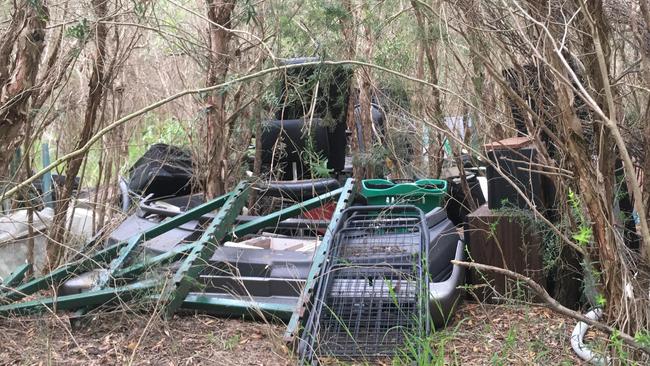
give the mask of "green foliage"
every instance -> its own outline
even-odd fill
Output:
[[[133,6],[133,11],[138,17],[143,18],[146,16],[146,13],[148,9],[147,4],[148,2],[144,1],[140,1],[132,0]]]
[[[224,343],[224,347],[225,349],[230,351],[234,349],[240,342],[241,340],[241,335],[240,337],[239,333],[228,338]]]
[[[580,245],[584,247],[588,245],[591,241],[593,237],[593,235],[591,227],[584,226],[580,226],[579,228],[579,232],[573,235],[572,236],[573,239]]]
[[[513,327],[508,330],[505,341],[505,345],[501,351],[494,354],[490,361],[492,365],[507,365],[511,363],[508,360],[509,353],[513,351],[516,343],[517,337],[517,327]]]
[[[65,34],[68,37],[76,39],[83,43],[89,37],[91,32],[88,20],[85,18],[83,18],[75,24],[66,29]]]
[[[611,345],[615,353],[618,357],[624,364],[628,364],[627,360],[629,360],[629,353],[624,349],[624,345],[622,340],[620,336],[620,332],[618,330],[614,330],[610,337]]]
[[[142,138],[142,140],[145,144],[150,145],[155,143],[182,144],[187,142],[184,128],[181,122],[174,118],[162,121],[162,123],[153,121],[151,120],[155,118],[153,115],[147,115],[145,118],[146,123]]]
[[[601,273],[597,271],[595,267],[588,258],[583,258],[581,265],[583,269],[584,278],[583,279],[583,292],[585,297],[590,304],[594,307],[598,307],[603,308],[606,304],[606,300],[603,295],[599,293],[598,288],[598,284],[601,279]]]
[[[178,120],[174,118],[159,120],[157,115],[150,113],[144,116],[144,128],[140,134],[135,133],[129,145],[129,158],[126,165],[122,167],[123,171],[129,167],[148,149],[150,145],[157,143],[164,143],[174,145],[185,146],[189,144],[189,139],[182,121]]]
[[[569,189],[568,196],[568,201],[572,209],[572,212],[575,218],[579,221],[585,221],[584,215],[582,210],[581,203],[577,194],[571,189]]]
[[[310,138],[307,139],[305,148],[302,159],[307,162],[312,178],[330,178],[332,170],[327,168],[328,160],[322,153],[316,151],[314,141],[311,135]]]
[[[568,196],[568,201],[572,211],[574,217],[578,224],[578,231],[571,236],[580,246],[586,247],[592,242],[593,238],[593,232],[590,224],[584,215],[581,202],[577,194],[573,190],[569,189]]]
[[[650,347],[650,331],[648,330],[641,330],[636,332],[635,337],[634,337],[636,342],[637,342],[641,345],[646,347]]]
[[[445,347],[448,342],[453,339],[455,330],[443,330],[438,332],[433,332],[429,335],[425,337],[418,335],[407,335],[407,339],[403,347],[399,348],[392,362],[393,365],[441,366],[449,364],[446,357],[445,351]]]
[[[340,4],[342,3],[334,2],[332,3],[324,4],[323,8],[324,12],[324,23],[332,30],[341,30],[341,22],[343,22],[351,20],[351,14]]]
[[[255,3],[250,0],[246,0],[242,6],[243,6],[242,14],[243,20],[246,24],[250,24],[252,20],[254,23],[257,13],[257,12],[255,8]]]

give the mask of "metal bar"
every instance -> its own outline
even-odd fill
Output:
[[[208,260],[214,253],[218,245],[225,237],[228,232],[232,229],[232,225],[243,207],[248,195],[248,183],[244,182],[240,182],[232,193],[215,218],[210,224],[201,237],[196,243],[197,244],[183,262],[173,277],[173,282],[171,286],[166,287],[162,295],[161,303],[166,307],[164,315],[170,317],[180,306],[193,286],[198,276],[203,270]]]
[[[118,257],[113,260],[110,264],[108,271],[104,272],[93,289],[97,290],[104,288],[111,278],[114,278],[115,274],[122,266],[137,246],[142,242],[154,238],[197,218],[204,214],[222,206],[231,195],[230,193],[198,206],[180,215],[175,216],[144,232],[129,239],[128,244],[120,250]]]
[[[180,226],[190,221],[197,219],[203,215],[222,207],[229,198],[232,193],[228,193],[196,207],[190,210],[164,221],[155,227],[148,230],[143,233],[145,241],[156,237]]]
[[[52,194],[52,175],[49,169],[42,177],[42,191],[44,196],[43,200],[46,207],[54,208],[54,204]],[[44,168],[50,165],[50,161],[49,146],[47,142],[43,142],[42,145],[42,164]]]
[[[340,195],[344,191],[345,187],[342,187],[326,193],[303,202],[295,204],[276,212],[237,226],[233,233],[233,237],[240,237],[244,235],[254,233],[263,228],[273,226],[278,224],[282,221],[289,218],[294,217],[304,212],[314,208],[322,206],[323,204],[333,200]]]
[[[13,289],[6,289],[0,296],[0,302],[17,300],[43,289],[48,288],[54,283],[58,282],[70,276],[78,273],[96,268],[101,264],[113,258],[126,243],[121,242],[102,250],[94,255],[66,265],[55,270],[42,277],[34,279],[24,284]]]
[[[124,280],[132,279],[143,273],[154,266],[159,266],[177,261],[183,257],[196,246],[195,242],[190,244],[186,244],[173,248],[172,250],[150,258],[147,258],[142,261],[125,268],[118,270],[115,274],[115,279]]]
[[[292,315],[284,335],[285,341],[292,342],[298,331],[300,322],[305,312],[305,304],[310,301],[316,283],[316,279],[320,276],[323,265],[327,257],[333,237],[342,213],[352,202],[355,193],[354,180],[349,177],[344,186],[340,188],[341,192],[334,213],[320,245],[315,253],[308,277],[307,277],[305,285],[298,299],[297,305]]]
[[[90,305],[99,305],[109,303],[116,301],[126,301],[140,294],[144,295],[148,292],[160,286],[160,281],[156,280],[148,280],[117,288],[110,288],[102,290],[71,295],[38,299],[31,301],[0,306],[0,316],[19,315],[24,315],[37,313],[45,311],[71,310]]]
[[[2,287],[13,287],[19,285],[23,280],[26,274],[32,267],[30,263],[25,263],[12,272],[2,283]]]
[[[222,206],[231,195],[229,193],[198,206],[182,214],[177,215],[142,233],[130,238],[127,245],[121,249],[118,257],[112,260],[107,271],[101,272],[97,282],[90,291],[95,291],[104,289],[112,279],[117,279],[117,273],[122,267],[129,257],[140,244],[146,240],[154,238],[180,226],[192,220],[197,219],[204,214]],[[92,305],[79,310],[75,316],[81,316],[91,309]]]
[[[288,304],[266,303],[240,299],[229,299],[214,297],[208,295],[198,294],[189,294],[184,300],[182,304],[183,309],[202,311],[212,315],[229,316],[241,316],[255,318],[259,318],[265,316],[269,316],[277,318],[283,321],[288,321],[291,317],[295,306]]]

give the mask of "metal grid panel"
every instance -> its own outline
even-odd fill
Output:
[[[318,357],[334,356],[340,358],[376,357],[393,355],[406,341],[408,336],[425,335],[428,331],[428,308],[426,266],[424,253],[428,253],[428,229],[421,210],[411,206],[393,207],[353,208],[346,211],[343,222],[336,233],[328,266],[320,278],[312,309],[299,344],[299,351],[302,363],[315,363]]]
[[[421,216],[416,208],[400,207],[394,208],[354,211],[345,221],[342,229],[337,232],[332,258],[348,263],[380,263],[403,264],[414,264],[421,251],[422,239]]]
[[[349,358],[362,356],[371,357],[393,354],[396,349],[404,344],[409,334],[415,335],[421,332],[420,313],[421,308],[418,302],[421,284],[418,268],[413,266],[395,267],[376,267],[343,267],[333,268],[329,278],[328,291],[320,310],[319,329],[316,341],[318,354]]]
[[[418,264],[418,260],[421,249],[421,235],[411,227],[386,226],[384,227],[346,229],[341,230],[338,234],[336,242],[340,244],[334,247],[334,259],[339,263],[353,263],[357,264],[366,263]]]

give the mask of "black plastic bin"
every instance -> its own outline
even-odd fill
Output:
[[[447,178],[449,189],[449,198],[446,203],[445,207],[447,215],[454,225],[458,226],[463,224],[466,220],[467,215],[470,213],[471,201],[476,205],[473,207],[477,208],[486,203],[486,200],[481,189],[479,179],[473,174],[471,175],[467,175],[466,178],[469,188],[471,197],[468,197],[462,187],[461,180],[459,176]]]
[[[515,184],[514,186],[503,177],[499,173],[492,165],[488,165],[486,174],[488,182],[488,207],[491,209],[500,209],[506,207],[513,207],[523,209],[528,209],[529,207],[525,199],[520,196],[515,187],[518,187],[526,196],[531,201],[539,208],[547,207],[548,197],[548,193],[544,192],[545,177],[539,173],[540,169],[536,159],[537,151],[533,148],[521,148],[516,150],[502,149],[488,151],[488,156],[491,161],[500,168],[503,173]]]

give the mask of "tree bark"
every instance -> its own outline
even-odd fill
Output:
[[[231,133],[226,112],[227,91],[219,91],[210,93],[207,98],[207,115],[206,122],[207,128],[206,141],[207,159],[205,168],[207,172],[205,184],[205,193],[208,198],[213,198],[224,193],[226,189],[226,184],[225,180],[228,167],[227,159],[228,153],[228,143]],[[210,48],[209,65],[207,76],[207,85],[209,86],[225,82],[231,60],[230,47],[231,33],[229,29],[231,25],[231,17],[237,0],[207,0],[208,11]]]
[[[19,2],[17,6],[9,28],[0,41],[0,144],[0,182],[7,171],[15,149],[21,144],[24,137],[24,128],[29,119],[31,97],[33,93],[36,79],[45,44],[45,27],[49,13],[45,1],[37,2],[24,0]],[[14,51],[16,59],[12,61],[11,56]]]
[[[421,45],[423,48],[429,71],[429,76],[428,81],[437,86],[439,82],[438,75],[438,38],[430,33],[430,24],[424,16],[420,8],[421,6],[419,2],[415,0],[411,0],[420,35]],[[440,138],[434,128],[429,127],[428,145],[427,147],[429,167],[429,176],[434,177],[439,177],[442,170],[443,150],[440,148],[445,138]],[[430,111],[430,117],[434,125],[444,125],[443,120],[444,117],[441,103],[440,90],[437,88],[428,88],[431,94]]]
[[[93,59],[91,79],[90,77],[88,95],[84,117],[84,124],[77,142],[75,150],[79,149],[83,146],[92,138],[96,123],[98,111],[105,92],[107,79],[106,70],[106,63],[107,47],[106,42],[108,31],[107,24],[98,21],[95,27],[95,53]],[[66,179],[55,209],[47,251],[50,270],[56,267],[64,252],[64,241],[66,237],[66,218],[74,187],[75,179],[81,168],[85,155],[81,155],[70,160],[66,169]],[[93,9],[98,19],[105,18],[108,13],[108,4],[106,0],[92,0]]]
[[[371,68],[363,67],[355,70],[359,92],[359,118],[361,126],[361,136],[356,136],[356,139],[359,144],[359,152],[362,160],[353,165],[353,175],[355,180],[355,184],[360,184],[363,179],[374,178],[375,174],[374,169],[375,161],[373,161],[373,132],[374,128],[373,124],[371,107],[372,97],[372,77]],[[357,23],[363,24],[363,36],[360,43],[362,52],[361,56],[368,62],[372,60],[374,49],[374,39],[371,24],[373,18],[367,2],[362,1],[360,5],[360,12],[353,12],[357,17]],[[355,37],[358,41],[360,37]],[[376,11],[377,7],[372,10]],[[356,127],[354,130],[356,135]]]

